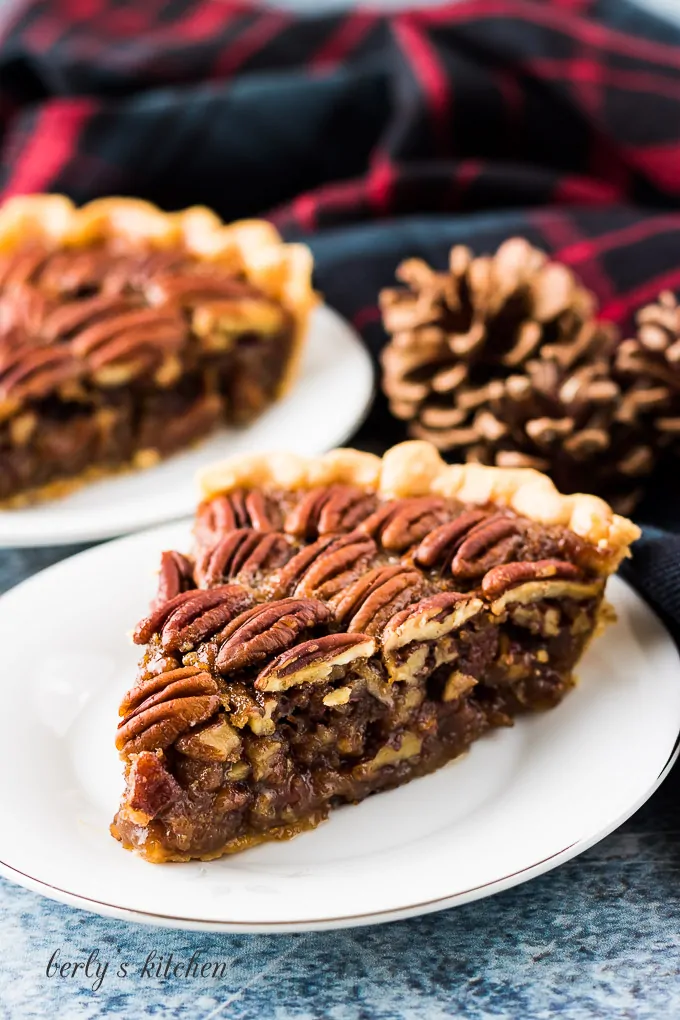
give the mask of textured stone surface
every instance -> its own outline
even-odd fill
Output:
[[[235,1020],[438,1020],[449,1018],[516,1020],[592,1020],[653,1020],[680,1017],[680,769],[676,768],[664,785],[633,819],[589,852],[551,873],[501,895],[420,919],[363,929],[284,936],[228,936],[174,931],[108,920],[55,903],[0,879],[0,1020],[30,1020],[58,1015],[61,1020],[91,1020],[112,1016],[164,1020],[229,1018]],[[0,555],[0,590],[78,549],[57,550],[9,551]],[[150,952],[155,965],[187,960],[196,952],[198,964],[211,963],[208,975],[189,978],[140,974]],[[60,962],[85,963],[93,950],[99,951],[86,977],[82,965],[74,977],[47,976],[48,962],[57,949]],[[94,964],[110,963],[100,982]],[[129,964],[127,977],[117,975],[120,963]]]

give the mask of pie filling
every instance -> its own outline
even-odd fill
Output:
[[[355,485],[334,484],[302,491],[238,489],[204,502],[198,511],[192,557],[173,551],[163,553],[157,597],[135,633],[135,641],[145,647],[136,684],[123,700],[116,744],[125,763],[126,789],[112,828],[113,835],[152,862],[216,857],[266,840],[286,838],[323,820],[333,808],[430,772],[456,757],[490,728],[510,725],[518,713],[555,706],[573,684],[572,670],[602,616],[606,567],[597,548],[563,526],[540,524],[496,504],[472,505],[433,495],[391,499]]]
[[[294,345],[294,319],[284,307],[245,280],[241,271],[198,259],[179,246],[171,249],[127,248],[115,241],[54,250],[36,242],[0,258],[0,502],[97,470],[103,472],[127,465],[145,466],[206,435],[221,423],[245,424],[276,399]]]

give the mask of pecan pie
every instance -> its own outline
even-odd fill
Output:
[[[595,496],[559,494],[548,478],[533,470],[445,464],[431,444],[413,441],[390,449],[383,459],[353,450],[337,450],[315,459],[278,455],[242,458],[205,472],[192,552],[163,552],[157,596],[133,635],[144,650],[136,683],[123,699],[116,743],[125,763],[126,789],[112,828],[114,836],[152,862],[212,858],[315,826],[333,808],[428,773],[457,756],[489,728],[510,725],[518,713],[554,706],[573,685],[573,669],[591,636],[607,615],[603,599],[606,580],[627,552],[639,529]]]
[[[138,199],[101,199],[77,209],[64,196],[35,196],[12,199],[0,211],[0,502],[9,503],[53,496],[83,480],[125,466],[146,466],[212,431],[220,423],[247,424],[281,393],[294,373],[312,299],[310,254],[304,246],[283,244],[273,227],[262,221],[244,221],[225,227],[211,211],[197,207],[169,215]]]

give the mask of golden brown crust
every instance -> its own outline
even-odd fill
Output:
[[[207,261],[222,264],[241,271],[247,280],[284,306],[293,316],[295,323],[293,351],[279,389],[279,396],[287,389],[294,377],[299,362],[309,314],[317,300],[311,285],[312,257],[305,245],[284,243],[274,227],[264,220],[243,220],[226,225],[208,208],[197,206],[173,213],[167,213],[148,202],[133,198],[111,197],[98,199],[78,208],[65,196],[40,194],[11,198],[0,209],[0,254],[8,253],[30,241],[37,241],[52,247],[81,247],[102,240],[119,238],[132,246],[139,244],[161,249],[181,245],[190,254]]]
[[[288,453],[275,453],[237,457],[206,469],[198,476],[201,493],[205,499],[241,487],[303,489],[334,483],[355,484],[387,496],[405,497],[435,494],[474,504],[495,504],[509,508],[529,519],[543,524],[564,526],[597,548],[603,556],[603,570],[611,573],[629,553],[630,544],[639,537],[640,530],[633,522],[617,514],[600,498],[585,494],[562,495],[548,477],[533,469],[511,469],[469,464],[446,464],[432,444],[422,441],[409,441],[390,448],[383,458],[352,449],[333,450],[318,457],[307,458]]]

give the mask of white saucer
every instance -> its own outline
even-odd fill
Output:
[[[609,593],[620,618],[588,651],[580,670],[580,683],[558,708],[481,739],[463,759],[400,789],[336,811],[324,825],[287,843],[271,844],[213,862],[152,866],[123,849],[107,832],[122,789],[121,766],[113,745],[119,699],[133,679],[138,652],[125,636],[147,608],[161,549],[189,547],[189,524],[177,523],[92,549],[40,573],[0,598],[0,639],[4,652],[1,693],[5,725],[0,748],[0,874],[53,898],[106,915],[175,927],[241,932],[319,929],[387,921],[452,906],[505,889],[542,873],[581,852],[613,830],[651,795],[675,759],[680,723],[680,664],[673,642],[647,606],[619,579],[612,581]]]
[[[77,490],[64,498],[16,510],[0,510],[0,547],[45,546],[97,540],[124,534],[187,515],[194,511],[196,496],[194,477],[199,468],[233,454],[274,449],[291,449],[301,454],[314,455],[341,444],[358,428],[370,405],[373,391],[373,373],[370,357],[354,329],[330,308],[318,307],[313,314],[300,376],[290,393],[245,430],[224,429],[192,449],[176,455],[152,469],[113,476]]]

